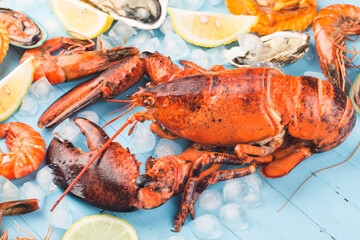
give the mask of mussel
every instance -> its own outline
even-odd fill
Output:
[[[41,45],[47,38],[47,33],[44,28],[43,28],[38,24],[34,22],[31,18],[27,16],[23,13],[7,8],[0,8],[0,22],[3,22],[9,34],[10,44],[20,47],[25,48],[33,48]]]
[[[239,45],[228,50],[224,49],[223,53],[228,62],[237,67],[245,67],[254,63],[263,62],[271,62],[283,65],[292,63],[304,56],[308,49],[310,37],[310,35],[306,33],[302,33],[294,31],[280,31],[260,38],[253,34],[240,34],[238,37]]]
[[[124,22],[130,26],[142,29],[154,29],[159,27],[163,22],[166,16],[166,11],[168,4],[168,0],[81,0],[92,5],[109,14],[117,20]]]

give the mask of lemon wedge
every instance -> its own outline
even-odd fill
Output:
[[[232,42],[237,40],[237,35],[241,33],[248,33],[257,22],[258,16],[236,15],[224,14],[208,12],[191,11],[173,8],[168,8],[168,12],[172,19],[172,23],[175,30],[183,39],[195,45],[205,47],[213,47]]]
[[[104,239],[111,240],[138,240],[138,237],[133,227],[129,223],[124,220],[120,218],[109,215],[103,214],[105,215],[96,215],[85,217],[81,219],[70,227],[64,235],[62,240],[82,240],[86,239],[91,240],[100,240]]]
[[[33,63],[33,57],[30,57],[14,69],[13,71],[0,81],[0,121],[2,121],[9,117],[18,108],[27,92],[33,80],[33,76],[35,71],[35,67]]]
[[[53,9],[55,14],[60,20],[67,31],[73,36],[80,39],[89,38],[89,39],[97,37],[100,34],[108,30],[111,25],[113,18],[109,15],[84,2],[71,0],[50,0]]]

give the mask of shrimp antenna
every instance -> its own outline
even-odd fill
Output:
[[[14,221],[17,226],[19,230],[19,231],[23,232],[29,236],[32,238],[30,238],[24,237],[20,239],[31,240],[36,240],[36,238],[32,235],[26,231],[22,229],[18,223],[14,220]]]
[[[73,187],[82,176],[92,164],[113,141],[125,128],[136,121],[135,115],[131,115],[127,120],[121,128],[108,140],[92,158],[89,162],[82,170],[74,180],[69,186],[55,203],[51,209],[49,211],[53,211],[56,207],[67,194]],[[121,115],[123,115],[128,112],[135,107],[137,106],[135,105],[134,105],[124,113]]]
[[[304,181],[300,184],[300,185],[293,193],[288,199],[285,203],[277,212],[277,213],[281,211],[290,201],[291,199],[297,192],[307,181],[318,173],[319,173],[326,170],[340,166],[344,164],[351,159],[358,149],[360,145],[360,141],[357,146],[350,156],[345,160],[339,163],[332,166],[327,167],[319,170],[313,173]]]

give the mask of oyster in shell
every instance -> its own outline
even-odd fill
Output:
[[[163,22],[166,16],[166,12],[168,4],[168,0],[81,0],[90,4],[109,14],[117,20],[121,21],[133,27],[136,27],[142,29],[154,29],[159,27]]]
[[[292,63],[303,57],[308,49],[310,37],[310,34],[291,31],[280,31],[260,38],[252,34],[240,34],[238,37],[239,45],[238,47],[234,47],[228,50],[224,48],[223,53],[228,62],[237,67],[245,67],[257,62],[275,62],[283,65]]]
[[[33,48],[41,45],[47,38],[47,34],[46,30],[37,23],[23,13],[7,8],[0,8],[0,22],[3,22],[6,28],[9,33],[10,44],[20,47],[25,48]]]

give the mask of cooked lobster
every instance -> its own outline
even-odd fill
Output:
[[[311,77],[295,77],[283,74],[276,69],[268,68],[246,68],[225,70],[210,71],[199,74],[177,78],[171,81],[140,90],[128,98],[133,106],[144,106],[148,111],[136,112],[128,118],[126,122],[111,139],[102,142],[97,147],[98,151],[87,155],[88,166],[75,164],[71,169],[76,169],[76,173],[64,176],[67,180],[61,187],[67,187],[66,194],[91,164],[100,156],[99,161],[122,161],[108,155],[107,151],[112,148],[112,140],[129,125],[148,120],[153,122],[150,129],[160,137],[173,139],[177,137],[185,138],[208,147],[217,146],[235,146],[235,155],[217,152],[206,152],[201,154],[196,150],[179,157],[173,156],[167,157],[166,161],[155,160],[153,168],[148,167],[149,172],[136,178],[137,186],[141,189],[146,188],[147,204],[151,206],[159,205],[159,193],[176,191],[181,189],[184,193],[181,207],[174,224],[175,230],[179,231],[188,214],[194,217],[194,203],[203,190],[210,184],[246,175],[256,171],[259,165],[266,164],[262,170],[266,177],[280,177],[288,173],[299,163],[314,153],[324,152],[334,148],[344,141],[351,132],[355,124],[355,112],[350,100],[342,90],[328,82]],[[62,161],[64,157],[69,158],[73,153],[73,149],[61,154],[56,148],[48,153],[48,157]],[[219,164],[246,165],[240,169],[218,171]],[[168,65],[161,66],[156,60],[145,63],[147,69],[153,69],[150,65],[155,64],[159,73],[168,69]],[[130,167],[126,167],[118,173],[128,173],[136,171],[138,165],[134,163]],[[179,182],[167,177],[169,172],[174,172],[183,189],[178,187]],[[138,194],[127,196],[127,203],[138,199]],[[105,184],[121,185],[123,180],[115,180]],[[151,78],[160,76],[154,72],[144,71]],[[202,171],[205,164],[214,164],[207,171]],[[156,187],[151,183],[156,180],[164,183]],[[125,179],[128,184],[135,177]],[[113,168],[104,171],[113,173]],[[99,167],[98,161],[93,167]],[[81,184],[78,189],[83,191]],[[120,209],[124,206],[116,206]],[[87,181],[87,177],[82,181]]]

